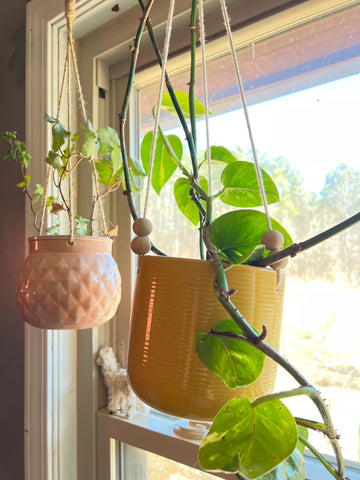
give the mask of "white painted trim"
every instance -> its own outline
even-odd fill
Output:
[[[25,480],[58,480],[79,479],[78,473],[77,366],[78,349],[77,332],[71,331],[46,331],[26,326],[25,333],[25,465]],[[32,178],[44,178],[45,171],[44,162],[35,160],[44,158],[50,146],[49,137],[43,118],[45,112],[56,112],[58,92],[58,72],[62,67],[57,63],[64,55],[64,24],[63,3],[56,0],[33,0],[27,6],[26,126],[27,136],[27,143],[34,160],[30,173]],[[78,3],[77,12],[80,17],[88,10],[102,4],[103,0],[83,0]],[[91,429],[90,452],[86,452],[86,458],[92,458],[94,450],[93,445],[95,428]],[[27,235],[34,234],[31,215],[27,212]],[[94,478],[92,473],[87,479]]]

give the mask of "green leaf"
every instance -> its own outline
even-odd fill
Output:
[[[174,194],[175,200],[179,209],[187,219],[191,222],[196,226],[199,222],[199,211],[197,207],[193,201],[190,194],[191,187],[187,178],[180,178],[175,181],[174,187]],[[206,177],[200,176],[199,183],[203,190],[207,192],[208,190],[208,183]]]
[[[16,159],[15,151],[13,150],[7,150],[4,156],[5,161],[7,159]]]
[[[74,235],[88,236],[89,234],[88,225],[89,227],[90,220],[89,220],[78,215],[74,217],[75,221]]]
[[[189,93],[180,91],[176,91],[174,92],[180,107],[183,113],[185,118],[190,118],[189,101]],[[172,115],[177,116],[177,114],[169,93],[168,92],[163,94],[162,99],[161,106],[161,110],[162,110]],[[195,98],[195,114],[196,118],[204,117],[205,113],[205,108],[203,104]]]
[[[53,225],[45,230],[45,231],[51,235],[58,235],[59,233],[60,223],[58,218],[55,214],[55,216],[53,216]]]
[[[102,155],[110,153],[115,149],[120,149],[120,140],[116,132],[113,128],[109,127],[101,127],[97,130],[97,134],[99,139],[99,154]]]
[[[152,175],[152,185],[157,194],[160,194],[161,189],[171,177],[177,167],[175,162],[172,159],[160,135],[157,136]],[[152,146],[153,132],[151,131],[144,136],[141,146],[141,157],[142,163],[147,174],[149,174],[150,159]],[[165,137],[170,144],[179,160],[182,156],[182,141],[175,135],[167,135]]]
[[[298,434],[300,435],[307,440],[308,440],[309,434],[309,432],[307,428],[303,426],[299,425],[297,425]],[[303,456],[305,449],[305,445],[299,440],[298,439],[297,447]]]
[[[114,172],[117,172],[121,167],[121,155],[120,140],[117,133],[113,128],[109,127],[101,127],[97,130],[97,134],[99,139],[99,154],[101,155],[110,154],[110,157],[112,164]]]
[[[47,208],[51,209],[52,207],[53,202],[58,200],[57,197],[51,196],[50,195],[47,199],[46,204],[46,208]]]
[[[23,142],[18,140],[14,140],[13,145],[14,145],[14,149],[6,151],[5,159],[17,159],[21,166],[25,168],[29,167],[29,161],[30,163],[31,156],[26,150],[26,144]],[[16,134],[14,132],[9,132],[9,136],[12,133]],[[11,138],[15,138],[17,137],[13,137]]]
[[[138,176],[145,176],[146,174],[146,172],[139,160],[130,158],[129,161],[129,165],[132,173],[135,177]]]
[[[265,246],[263,245],[257,245],[250,253],[247,257],[242,263],[245,264],[253,264],[251,263],[260,260],[264,258]]]
[[[90,121],[88,121],[87,125],[83,126],[82,126],[84,138],[83,144],[80,151],[86,157],[91,158],[93,154],[96,143],[96,135],[93,129],[92,125]]]
[[[54,152],[57,152],[64,144],[71,134],[70,132],[66,130],[62,124],[58,121],[57,120],[54,124],[53,122],[52,133],[53,142],[52,147]]]
[[[2,139],[9,142],[11,141],[9,140],[16,139],[17,133],[16,131],[6,131],[2,133]]]
[[[244,262],[256,246],[261,244],[261,238],[264,232],[268,230],[267,222],[265,214],[256,210],[236,210],[227,213],[217,218],[213,223],[210,229],[210,237],[213,244],[219,251],[224,260],[234,264],[238,264]],[[294,243],[287,231],[275,220],[271,219],[273,228],[281,232],[284,237],[284,248]]]
[[[253,407],[248,396],[241,399],[235,397],[227,403],[216,416],[208,434],[200,445],[198,456],[199,462],[203,470],[218,471],[231,468],[231,471],[237,471],[248,479],[255,479],[269,472],[291,455],[296,446],[297,438],[296,423],[290,412],[280,400],[272,400]]]
[[[45,160],[48,164],[57,169],[63,169],[63,166],[61,162],[60,163],[60,158],[61,158],[57,153],[53,151],[49,151],[48,156]]]
[[[53,124],[58,122],[58,119],[47,114],[46,115],[45,113],[44,118],[48,123],[53,123]]]
[[[30,182],[30,175],[24,175],[23,178],[24,179],[23,181],[16,184],[16,186],[23,189],[24,192],[28,186]]]
[[[281,463],[274,469],[270,472],[257,478],[259,480],[305,480],[305,462],[303,457],[300,451],[296,448],[290,456],[286,460]]]
[[[248,385],[255,381],[259,376],[263,368],[265,359],[265,355],[253,346],[239,339],[227,337],[218,337],[210,336],[206,333],[198,333],[196,337],[196,346],[197,352],[201,360],[209,369],[220,377],[229,388],[234,388]],[[232,319],[227,320],[223,320],[212,326],[211,331],[218,332],[230,332],[239,335],[243,335],[242,331]]]
[[[211,160],[212,163],[216,163],[229,164],[238,161],[236,157],[226,148],[222,146],[211,146],[210,148]],[[207,152],[205,152],[205,159],[207,159]]]
[[[231,163],[225,167],[221,175],[221,179],[224,189],[220,196],[223,203],[238,207],[252,207],[261,206],[262,202],[254,164],[250,162],[242,161],[237,161]],[[279,201],[279,194],[276,185],[268,174],[263,170],[261,170],[266,195],[267,203],[271,204]]]
[[[30,154],[28,152],[24,151],[25,152],[18,153],[18,158],[21,165],[25,168],[27,168],[29,165],[31,157],[32,158]]]
[[[102,161],[97,161],[95,164],[98,176],[99,182],[107,186],[111,186],[115,183],[116,179],[116,177],[114,174],[112,166],[110,162]]]
[[[44,189],[41,184],[36,184],[36,188],[33,194],[33,204],[34,204],[40,200],[43,197],[44,193]]]
[[[111,161],[113,168],[114,173],[118,172],[118,170],[122,167],[121,158],[121,152],[120,147],[116,147],[118,148],[114,148],[110,155]]]

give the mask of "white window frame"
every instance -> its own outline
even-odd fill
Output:
[[[97,411],[105,402],[104,391],[99,380],[94,360],[99,346],[107,343],[119,346],[116,342],[129,318],[131,297],[131,250],[118,247],[117,253],[125,273],[123,289],[123,324],[111,321],[107,326],[84,332],[62,331],[44,331],[26,325],[25,435],[25,480],[114,480],[117,474],[112,469],[115,454],[114,439],[196,467],[197,447],[195,443],[179,439],[173,434],[170,420],[155,420],[150,416],[140,416],[132,422]],[[62,0],[32,0],[27,6],[27,41],[26,118],[27,142],[34,159],[43,159],[49,148],[49,135],[42,119],[45,112],[56,112],[59,62],[53,60],[64,57],[65,23]],[[92,61],[80,66],[91,79],[91,88],[95,93],[97,87],[108,88],[109,65],[113,63],[114,55],[128,48],[136,27],[125,21],[120,37],[117,28],[116,42],[121,44],[120,50],[116,49],[110,28],[103,44],[93,44]],[[80,38],[112,17],[111,8],[114,4],[113,0],[78,0],[74,29]],[[286,11],[287,18],[294,24],[339,4],[352,5],[354,0],[309,0]],[[283,12],[280,11],[270,22],[262,20],[235,33],[236,44],[248,43],[262,35],[281,29]],[[283,0],[259,2],[237,0],[240,11],[249,18],[256,18],[265,3],[276,9],[287,2]],[[308,475],[314,480],[327,478],[320,466],[308,459]],[[127,243],[130,237],[130,218],[124,207],[120,224],[122,228],[121,234]],[[87,96],[88,110],[96,117],[101,106],[95,94]],[[159,70],[149,69],[137,76],[137,85],[152,80]],[[44,163],[34,161],[30,176],[39,178],[44,172]],[[152,18],[154,25],[165,20],[166,8],[153,10]],[[111,74],[120,76],[126,71],[128,63],[117,63]],[[33,234],[29,212],[27,216],[27,234]],[[355,471],[351,480],[360,480],[360,474]],[[216,51],[224,47],[217,42]],[[128,4],[122,0],[121,8]],[[110,116],[115,117],[115,112],[110,112]],[[159,5],[166,0],[158,0]]]

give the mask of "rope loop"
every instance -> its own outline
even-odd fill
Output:
[[[65,15],[67,19],[70,24],[72,23],[76,16],[75,9],[75,0],[65,0]]]

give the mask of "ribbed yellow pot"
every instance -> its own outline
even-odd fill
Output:
[[[29,254],[24,263],[18,279],[16,296],[20,311],[26,322],[36,327],[47,329],[80,329],[91,328],[102,324],[111,319],[115,313],[121,297],[121,280],[117,265],[111,254],[112,240],[105,238],[75,236],[72,244],[68,245],[69,236],[41,236],[29,238]]]
[[[216,322],[229,316],[217,299],[213,291],[214,271],[210,262],[192,259],[151,256],[141,257],[135,288],[131,321],[128,361],[128,373],[130,382],[137,395],[146,403],[156,409],[174,416],[188,419],[207,421],[212,420],[223,404],[233,397],[248,395],[251,399],[270,392],[274,389],[276,366],[270,359],[266,359],[265,366],[261,375],[251,386],[230,390],[223,383],[221,379],[206,368],[197,356],[195,341],[196,334],[202,331],[206,332]],[[278,349],[280,335],[284,289],[284,283],[276,294],[277,273],[269,269],[240,265],[230,269],[227,274],[229,287],[238,291],[231,298],[240,311],[251,324],[261,332],[265,324],[268,331],[266,341]]]

